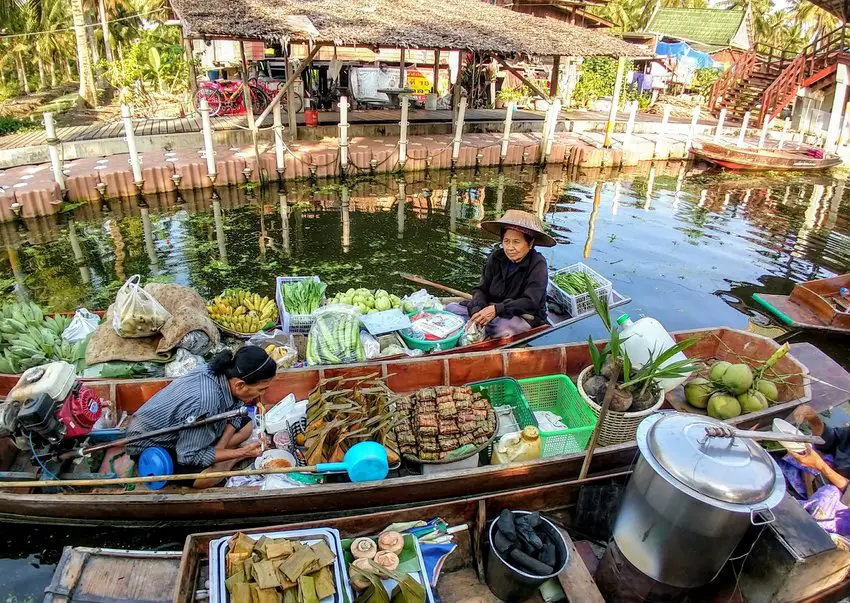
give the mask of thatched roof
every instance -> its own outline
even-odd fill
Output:
[[[295,42],[312,41],[325,44],[465,50],[505,55],[617,56],[646,57],[646,50],[604,33],[575,26],[556,20],[540,18],[483,3],[478,0],[170,0],[191,37],[212,37],[238,39],[255,39],[270,42]]]

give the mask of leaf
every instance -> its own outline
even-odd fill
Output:
[[[602,354],[594,343],[591,336],[589,334],[587,340],[589,353],[593,367],[594,375],[600,375],[602,366],[604,361]]]

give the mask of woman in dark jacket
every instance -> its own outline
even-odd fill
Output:
[[[536,326],[545,324],[547,316],[546,297],[548,278],[548,266],[542,255],[533,248],[537,245],[552,248],[556,241],[545,232],[543,224],[537,216],[520,210],[510,210],[497,221],[486,221],[481,224],[482,229],[501,237],[501,246],[491,253],[486,263],[481,281],[473,291],[473,299],[462,304],[449,304],[446,309],[462,316],[469,317],[470,321],[486,329],[487,337],[498,338],[522,333]]]

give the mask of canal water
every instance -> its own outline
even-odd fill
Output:
[[[105,309],[124,280],[139,273],[143,281],[177,282],[210,297],[229,287],[243,287],[271,297],[276,275],[320,275],[331,293],[353,287],[383,288],[400,296],[416,289],[397,273],[410,272],[466,291],[475,285],[494,240],[478,228],[481,221],[497,217],[508,209],[522,209],[541,215],[559,242],[555,248],[541,250],[552,269],[583,262],[612,281],[616,290],[633,299],[623,310],[635,317],[647,315],[659,319],[670,330],[725,325],[739,328],[769,323],[753,304],[752,293],[788,293],[796,282],[846,272],[850,263],[850,193],[843,180],[824,175],[776,174],[749,176],[722,174],[674,164],[619,171],[564,172],[561,168],[492,170],[406,175],[404,181],[385,176],[347,183],[305,182],[269,190],[227,189],[87,204],[56,215],[0,225],[6,253],[0,260],[0,286],[5,296],[24,295],[55,310]],[[0,603],[39,599],[64,545],[93,545],[173,549],[186,533],[172,530],[119,533],[78,528],[2,527],[0,541]],[[589,319],[543,338],[540,342],[574,341],[603,335],[598,319]],[[848,366],[850,359],[832,343],[817,342]]]

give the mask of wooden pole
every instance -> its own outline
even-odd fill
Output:
[[[279,89],[279,93],[272,98],[270,104],[256,120],[256,127],[260,128],[265,120],[272,111],[274,106],[280,102],[283,94],[287,93],[293,86],[295,78],[299,77],[307,68],[322,46],[315,43],[309,51],[307,56],[295,71],[282,88]]]
[[[455,124],[455,133],[453,142],[452,163],[453,164],[458,160],[460,151],[466,106],[467,101],[466,97],[462,97],[459,102],[457,117]]]
[[[723,133],[723,129],[726,113],[726,108],[721,108],[717,123],[716,128],[714,135],[714,141],[719,142],[722,137]]]
[[[445,291],[463,299],[468,300],[472,300],[472,295],[466,292],[459,290],[453,288],[434,281],[429,280],[417,275],[401,272],[396,273],[406,280],[422,285]]]
[[[511,134],[512,116],[516,106],[515,101],[509,101],[509,102],[506,108],[506,114],[504,122],[503,134],[500,152],[500,159],[503,163],[506,157],[508,152]]]
[[[405,67],[405,61],[406,49],[402,47],[400,50],[399,76],[399,88],[402,89],[406,88]]]
[[[128,151],[135,184],[141,190],[143,183],[141,167],[134,136],[134,128],[130,108],[125,104],[121,104],[121,113],[124,124],[125,135],[127,142]]]
[[[48,152],[55,181],[63,194],[66,190],[66,186],[64,174],[62,170],[62,163],[60,158],[59,147],[61,141],[57,138],[52,112],[43,113],[46,137],[46,142],[48,146]]]
[[[737,144],[738,147],[742,147],[745,146],[745,139],[749,121],[750,119],[750,113],[748,110],[744,115],[743,120],[738,139]]]
[[[610,108],[603,147],[607,148],[611,148],[613,135],[616,122],[617,113],[624,75],[625,67],[625,57],[619,57],[615,83],[612,99],[611,107]]]
[[[243,87],[242,87],[243,101],[246,111],[248,127],[254,132],[258,128],[255,124],[255,117],[253,111],[253,104],[250,91],[248,68],[243,41],[239,41],[240,61],[240,69]]]
[[[510,65],[501,57],[496,57],[496,60],[506,69],[516,76],[526,86],[533,92],[545,100],[549,99],[549,95],[527,79],[517,68]]]
[[[194,49],[192,40],[185,36],[185,32],[181,30],[181,34],[188,67],[189,87],[193,96],[198,92],[197,72],[194,60]]]
[[[561,60],[561,55],[555,55],[553,59],[553,65],[549,85],[549,93],[550,97],[554,97],[558,96],[559,76]]]
[[[439,68],[440,60],[440,52],[442,52],[438,49],[434,51],[433,81],[431,92],[437,95],[438,91]]]
[[[206,98],[202,98],[199,105],[199,111],[201,115],[205,154],[207,166],[208,175],[211,184],[214,184],[217,176],[217,172],[215,156],[215,151],[213,145],[212,130],[211,126],[209,106]]]
[[[579,480],[586,478],[589,470],[594,452],[599,436],[601,430],[608,413],[610,405],[614,395],[621,372],[622,363],[619,359],[614,362],[613,369],[611,373],[611,377],[607,386],[596,425],[590,439],[579,476]]]
[[[409,123],[408,119],[409,105],[410,97],[406,94],[402,94],[400,99],[401,105],[400,127],[399,148],[399,165],[403,168],[406,163],[407,158],[408,138],[408,129]]]

